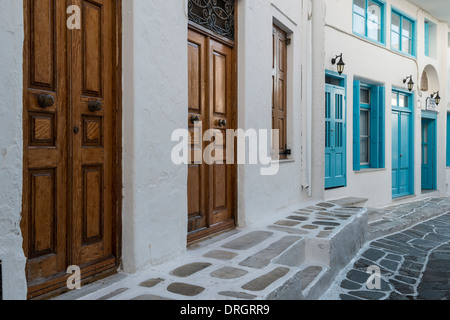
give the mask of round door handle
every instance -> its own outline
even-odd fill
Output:
[[[91,112],[98,112],[102,110],[103,109],[103,105],[101,101],[94,100],[96,101],[91,101],[88,103],[88,107]]]
[[[220,127],[225,127],[227,125],[227,121],[224,119],[222,119],[218,121],[219,128]]]
[[[200,117],[198,115],[194,115],[192,116],[191,117],[191,123],[194,124],[195,124],[195,123],[200,121]]]
[[[41,108],[45,108],[52,107],[55,103],[55,99],[52,95],[46,94],[41,94],[38,98],[38,103]]]
[[[81,131],[80,130],[77,126],[75,126],[73,131],[74,131],[75,134],[77,134]]]

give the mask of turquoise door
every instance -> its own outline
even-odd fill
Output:
[[[325,189],[344,187],[346,184],[346,119],[345,96],[345,89],[341,87],[329,85],[326,85],[326,97],[325,120]]]
[[[436,158],[436,121],[432,119],[422,119],[422,139],[421,152],[422,156],[421,171],[421,178],[422,180],[421,185],[423,190],[434,190],[436,187],[436,172],[435,168]]]
[[[394,198],[410,195],[413,193],[413,149],[412,145],[413,139],[413,131],[412,110],[407,108],[410,97],[400,94],[400,104],[393,105],[392,116],[392,194]],[[398,93],[394,93],[398,99],[399,95]]]

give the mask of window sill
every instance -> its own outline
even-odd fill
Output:
[[[296,159],[294,158],[288,158],[288,159],[272,160],[272,163],[277,163],[281,164],[286,163],[291,163],[296,161]]]
[[[357,174],[372,172],[385,171],[386,171],[386,168],[365,168],[358,171],[353,171]]]

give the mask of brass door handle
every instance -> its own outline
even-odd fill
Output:
[[[41,108],[45,108],[52,107],[55,103],[55,99],[52,95],[46,94],[41,94],[38,98],[38,103]]]
[[[195,123],[200,121],[200,117],[198,115],[194,115],[192,116],[191,117],[191,123],[194,124],[195,124]]]
[[[221,127],[225,127],[227,125],[227,121],[224,119],[222,119],[218,121],[218,126]]]
[[[93,100],[95,101],[91,101],[88,103],[88,107],[91,112],[98,112],[102,110],[103,109],[103,105],[101,101]]]

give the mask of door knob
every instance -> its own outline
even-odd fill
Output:
[[[200,121],[200,117],[198,115],[194,115],[192,116],[191,117],[191,123],[194,124],[195,124],[195,123]]]
[[[41,94],[38,98],[38,102],[39,106],[43,108],[47,108],[53,106],[55,102],[55,100],[53,96],[48,94]]]
[[[91,101],[88,103],[88,107],[91,112],[98,112],[102,110],[103,109],[103,105],[101,101],[94,100],[96,101]]]
[[[76,125],[74,128],[74,133],[77,134],[78,134],[80,130]]]
[[[218,121],[218,126],[221,127],[225,127],[227,125],[227,121],[224,119],[222,119]]]

